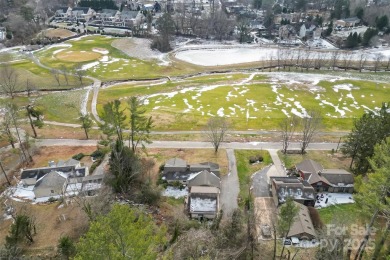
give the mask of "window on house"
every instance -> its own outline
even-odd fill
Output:
[[[51,193],[54,193],[54,190],[51,190]]]

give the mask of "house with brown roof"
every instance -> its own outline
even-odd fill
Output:
[[[217,215],[219,211],[220,207],[219,203],[220,187],[221,183],[220,178],[213,173],[206,170],[203,170],[195,175],[188,179],[189,194],[186,200],[185,206],[191,218],[206,219],[214,219]]]
[[[315,192],[312,186],[306,181],[296,177],[270,177],[270,181],[272,196],[274,200],[275,205],[278,206],[284,203],[288,197],[292,197],[295,202],[308,206],[315,206]]]
[[[353,192],[354,180],[353,175],[347,171],[342,169],[324,169],[321,164],[313,160],[309,159],[303,161],[296,165],[296,169],[301,177],[303,179],[309,183],[317,192],[321,192],[325,191],[330,192],[336,192],[351,193]]]
[[[295,218],[293,223],[290,228],[290,230],[287,235],[287,238],[297,238],[300,240],[311,240],[316,238],[317,234],[312,222],[308,208],[308,207],[299,203],[295,202],[295,204],[299,209],[299,210]]]

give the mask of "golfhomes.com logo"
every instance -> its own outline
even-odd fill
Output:
[[[325,236],[319,240],[319,244],[320,248],[328,248],[329,250],[333,250],[341,246],[352,249],[353,250],[358,249],[362,241],[368,233],[370,238],[374,237],[376,233],[376,228],[372,227],[371,228],[364,226],[360,226],[355,224],[348,226],[340,226],[332,224],[328,224],[326,227],[326,236]],[[375,245],[375,241],[372,239],[368,239],[366,246],[367,249],[371,248],[373,249]]]

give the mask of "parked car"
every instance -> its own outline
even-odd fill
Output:
[[[291,239],[286,238],[286,240],[285,238],[283,242],[284,244],[285,245],[292,245],[292,243]]]

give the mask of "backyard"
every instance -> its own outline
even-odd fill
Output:
[[[247,200],[249,195],[249,190],[251,182],[251,176],[256,172],[273,162],[268,152],[269,151],[261,150],[234,150],[235,153],[237,168],[238,177],[239,181],[240,189],[238,201],[240,206],[243,206]],[[252,164],[248,161],[252,157],[257,157],[260,156],[264,159],[261,162]]]

